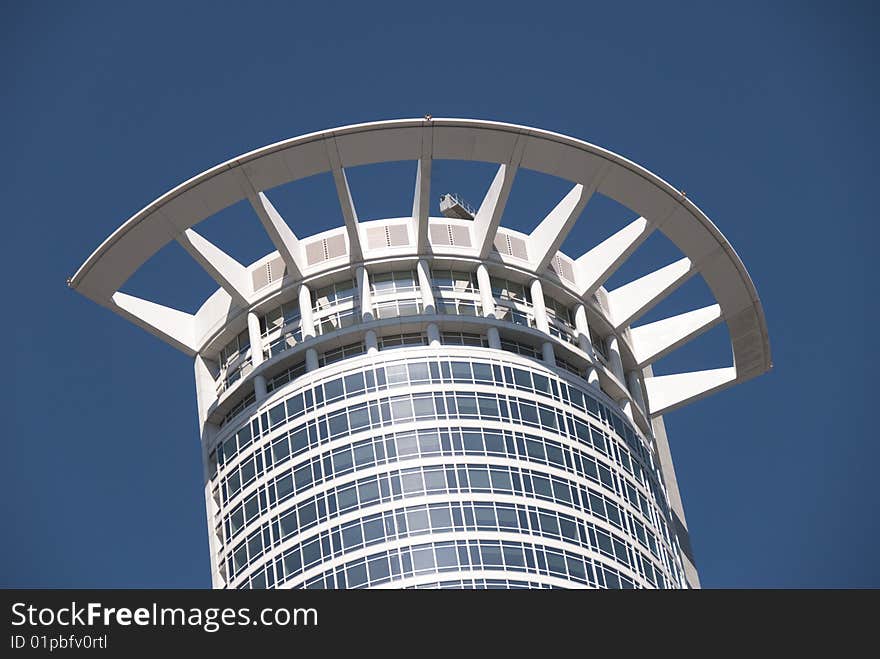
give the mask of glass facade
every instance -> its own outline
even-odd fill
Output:
[[[563,374],[534,361],[535,356],[488,350],[479,334],[444,333],[456,356],[441,354],[419,333],[387,335],[377,356],[365,356],[363,343],[347,345],[322,355],[322,366],[333,364],[324,376],[304,378],[301,364],[273,379],[272,396],[254,412],[225,425],[209,458],[211,496],[216,509],[214,533],[219,570],[229,588],[291,587],[322,588],[387,587],[616,587],[678,587],[682,582],[679,552],[671,526],[669,505],[651,446],[611,400],[579,378]],[[526,353],[508,341],[507,351]]]

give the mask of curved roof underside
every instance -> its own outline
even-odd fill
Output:
[[[659,230],[683,252],[684,271],[700,273],[714,295],[730,331],[735,373],[718,379],[680,379],[684,374],[645,379],[648,394],[663,410],[678,406],[675,399],[664,401],[659,385],[664,378],[679,378],[674,389],[695,387],[711,390],[764,373],[771,366],[769,340],[763,311],[752,280],[732,246],[698,207],[658,176],[614,153],[580,140],[533,128],[479,120],[425,118],[387,121],[348,126],[296,137],[249,152],[201,173],[160,197],[129,219],[97,248],[69,282],[71,287],[104,306],[120,308],[113,296],[145,261],[171,241],[179,240],[242,305],[252,301],[233,281],[237,264],[224,264],[222,253],[188,229],[236,202],[249,198],[293,274],[301,276],[307,269],[296,254],[297,238],[266,199],[262,191],[326,171],[333,174],[344,217],[349,263],[365,260],[357,218],[345,175],[345,168],[389,161],[411,160],[419,162],[412,216],[418,254],[432,251],[427,238],[431,161],[443,159],[499,163],[499,171],[473,222],[473,256],[487,258],[516,171],[521,167],[572,181],[574,188],[530,236],[531,270],[542,275],[594,191],[609,197],[642,216],[627,229],[642,239],[652,230]],[[585,256],[575,262],[578,282],[572,288],[586,300],[639,243],[621,231],[616,244],[606,245],[613,258],[584,246]],[[640,310],[638,296],[626,286],[610,293],[612,327],[627,328]],[[672,270],[639,285],[643,289],[682,279]],[[184,342],[184,348],[199,349]]]

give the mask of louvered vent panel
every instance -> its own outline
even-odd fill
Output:
[[[370,249],[377,249],[393,247],[401,247],[409,245],[408,233],[405,225],[386,225],[379,227],[369,227],[367,230],[368,245]]]
[[[410,245],[407,226],[403,224],[386,227],[389,247],[401,247]]]
[[[502,254],[511,256],[525,260],[527,259],[527,248],[524,240],[503,231],[499,231],[496,235],[494,242],[495,249]]]
[[[252,273],[252,278],[253,290],[257,291],[268,285],[269,281],[268,276],[269,274],[267,266],[263,265],[255,269]]]
[[[274,259],[267,264],[268,280],[267,284],[278,280],[283,279],[286,273],[286,265],[280,256]]]
[[[575,283],[573,265],[572,261],[560,253],[558,253],[552,260],[550,264],[551,269],[561,278],[571,283]]]
[[[510,255],[510,246],[507,235],[506,233],[498,232],[494,239],[494,246],[497,251],[502,254]]]
[[[432,223],[429,228],[431,243],[437,245],[452,245],[452,238],[449,232],[448,224],[442,224]]]
[[[344,256],[347,254],[345,235],[341,233],[329,237],[324,240],[325,246],[326,259],[332,259]]]
[[[326,240],[321,239],[321,240],[314,241],[305,245],[307,265],[313,265],[322,261],[326,260]]]
[[[370,249],[380,249],[388,246],[386,227],[369,227],[367,230],[368,245]]]
[[[457,246],[469,247],[471,246],[470,233],[468,227],[456,225],[449,225],[449,230],[451,239],[450,244]]]
[[[257,291],[275,281],[282,279],[286,273],[286,265],[280,256],[255,269],[252,273],[253,290]]]
[[[508,234],[508,239],[510,246],[510,255],[520,259],[527,260],[527,250],[525,240]]]

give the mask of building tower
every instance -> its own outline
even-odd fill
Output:
[[[564,135],[497,122],[425,118],[354,125],[286,140],[234,158],[183,183],[130,218],[93,253],[69,282],[72,287],[194,358],[213,583],[216,588],[492,587],[699,587],[662,415],[706,395],[760,374],[771,368],[768,332],[757,292],[742,262],[714,224],[686,196],[655,175],[614,153]],[[220,286],[193,315],[118,290],[147,259],[175,239]],[[415,182],[411,216],[360,222],[345,168],[403,159],[413,162]],[[318,174],[333,176],[343,226],[311,236],[301,235],[308,221],[282,217],[270,200],[273,187]],[[277,250],[247,266],[239,263],[193,230],[205,218],[246,199]],[[550,174],[570,182],[571,189],[528,235],[500,226],[500,220],[520,168]],[[432,161],[442,159],[496,163],[498,171],[477,209],[445,194],[440,217],[430,216]],[[733,360],[723,367],[654,377],[651,364],[718,323],[727,324]],[[569,257],[559,249],[579,217],[588,222],[592,196],[604,194],[632,211],[634,220],[605,240]],[[681,259],[611,291],[602,285],[653,231],[661,231],[681,252]],[[638,324],[649,309],[693,275],[702,276],[716,303],[658,321]]]

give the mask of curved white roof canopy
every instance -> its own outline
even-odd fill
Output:
[[[469,247],[448,248],[451,255],[489,258],[509,192],[520,167],[560,177],[573,183],[571,190],[529,236],[525,269],[543,275],[594,192],[610,197],[640,216],[632,223],[575,260],[569,289],[587,301],[653,230],[659,230],[682,251],[684,259],[607,293],[607,320],[617,330],[624,329],[694,273],[701,273],[718,304],[630,330],[628,341],[637,366],[643,368],[719,321],[728,323],[734,363],[725,368],[645,378],[650,413],[655,416],[727,386],[761,374],[771,367],[769,341],[763,312],[756,290],[743,264],[724,236],[698,207],[662,179],[617,154],[573,138],[533,128],[487,121],[425,118],[359,124],[296,137],[239,156],[198,175],[157,199],[125,222],[87,260],[69,282],[72,288],[121,314],[190,355],[199,351],[207,338],[199,333],[195,316],[118,292],[132,274],[167,243],[177,240],[219,284],[227,296],[225,308],[250,308],[264,296],[255,291],[247,269],[192,230],[193,226],[234,203],[248,199],[284,262],[288,278],[308,277],[325,268],[310,266],[304,245],[262,192],[319,173],[332,172],[344,220],[347,263],[354,264],[376,256],[369,248],[346,180],[345,167],[402,160],[417,160],[411,229],[411,254],[442,253],[445,249],[429,241],[429,202],[432,159],[498,162],[498,171],[470,227]]]

